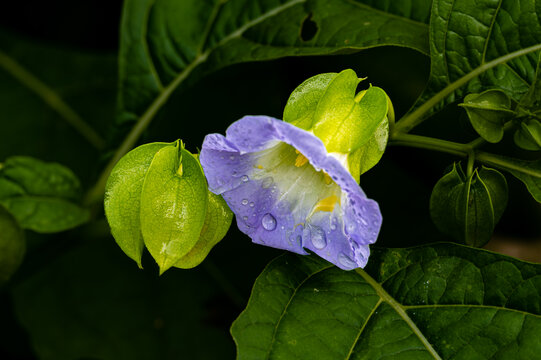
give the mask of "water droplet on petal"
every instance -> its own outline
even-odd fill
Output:
[[[362,217],[361,216],[360,220],[363,225],[366,226],[368,225],[368,222]]]
[[[232,155],[228,158],[231,160],[235,160],[235,156]]]
[[[271,177],[266,177],[262,182],[261,187],[265,189],[270,187],[273,183],[273,178]]]
[[[243,220],[246,221],[248,220],[248,217],[247,216],[243,216]]]
[[[374,220],[372,224],[375,226],[378,226],[379,225],[379,221],[375,220]]]
[[[340,253],[338,256],[338,262],[344,267],[348,269],[353,269],[359,266],[350,258],[350,257],[343,253]]]
[[[277,224],[276,221],[276,219],[270,214],[268,213],[264,215],[262,219],[262,225],[265,230],[270,231],[274,230],[275,229]]]
[[[248,204],[248,200],[247,199],[243,199],[241,202],[242,205],[247,205]]]
[[[330,225],[332,226],[331,227],[330,226],[331,230],[336,230],[337,227],[334,223]]]
[[[254,202],[250,202],[249,206],[252,207],[256,206],[255,205],[255,203]]]
[[[249,179],[247,175],[243,175],[241,178],[241,179],[243,182],[247,182]]]
[[[315,227],[311,230],[311,241],[313,245],[316,249],[321,250],[325,248],[327,246],[327,242],[325,233],[321,228]]]

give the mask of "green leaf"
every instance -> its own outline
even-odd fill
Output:
[[[538,0],[508,0],[475,2],[468,0],[435,0],[433,4],[430,23],[431,73],[427,88],[418,102],[419,105],[450,84],[483,64],[510,53],[541,43],[541,25],[539,17],[525,15],[534,13],[539,5]],[[534,81],[539,59],[538,54],[532,52],[496,66],[470,81],[467,85],[456,90],[442,101],[433,110],[439,109],[444,105],[455,101],[468,93],[477,93],[489,88],[501,89],[513,99],[518,102]]]
[[[187,1],[155,0],[135,1],[125,1],[122,20],[119,65],[120,86],[118,100],[120,110],[119,123],[132,122],[143,116],[150,118],[162,106],[173,91],[195,81],[198,77],[228,65],[241,62],[268,60],[288,56],[333,54],[342,51],[348,52],[383,45],[395,45],[409,47],[427,54],[427,25],[416,20],[425,20],[429,5],[428,1],[414,1],[422,9],[411,11],[412,1],[406,1],[402,4],[388,7],[389,13],[367,5],[362,1],[338,0],[239,0],[204,2],[193,0]],[[311,39],[303,39],[301,35],[303,24],[309,18],[318,29]]]
[[[532,83],[528,92],[524,94],[522,98],[520,99],[519,106],[523,108],[530,109],[535,111],[541,109],[541,68],[540,70],[541,64],[541,52],[539,52],[538,56],[536,72],[533,83]]]
[[[14,182],[8,179],[0,177],[0,199],[3,199],[11,197],[24,195],[25,193],[24,189],[21,186]]]
[[[484,245],[490,240],[495,226],[506,208],[508,192],[505,177],[497,171],[483,167],[479,170],[474,170],[469,178],[465,178],[459,165],[454,164],[451,171],[438,181],[433,190],[430,200],[430,212],[433,221],[440,231],[452,237],[456,240],[471,246],[480,247]]]
[[[541,330],[541,304],[538,294],[541,289],[541,265],[526,263],[502,255],[451,244],[439,244],[406,249],[374,249],[366,270],[345,272],[313,256],[284,255],[271,262],[256,281],[250,300],[245,310],[234,323],[231,330],[237,346],[239,360],[252,359],[390,359],[526,359],[535,358],[541,350],[538,334]]]
[[[225,236],[231,225],[233,214],[221,196],[208,191],[208,205],[204,223],[198,241],[192,249],[178,261],[173,266],[185,269],[192,268],[200,264],[207,256],[212,248]]]
[[[515,132],[514,139],[516,145],[525,150],[536,151],[541,150],[541,124],[539,121],[532,119],[526,120],[520,123],[520,128]]]
[[[471,123],[474,128],[480,136],[489,142],[496,143],[502,139],[504,134],[504,121],[514,113],[510,110],[511,104],[510,98],[506,94],[500,90],[491,89],[479,94],[468,94],[465,98],[463,103],[459,105],[465,108]]]
[[[26,194],[61,198],[74,201],[79,201],[81,194],[81,186],[78,179],[68,167],[55,163],[48,163],[34,158],[23,156],[17,156],[6,159],[2,168],[0,168],[0,177],[15,183],[23,189]]]
[[[140,202],[144,179],[152,161],[157,152],[164,147],[172,144],[162,143],[151,143],[140,146],[126,154],[117,164],[112,171],[107,182],[104,204],[105,213],[111,229],[111,233],[122,250],[142,268],[141,259],[144,248],[144,244],[140,227]]]
[[[0,206],[0,285],[6,282],[18,268],[22,262],[26,249],[26,245],[24,233],[17,223],[15,219],[7,210]]]
[[[74,228],[83,224],[88,221],[90,216],[89,211],[73,203],[60,198],[33,196],[22,196],[0,200],[0,203],[8,209],[12,213],[19,223],[22,228],[32,230],[41,233],[54,233],[63,231]]]
[[[64,231],[78,226],[89,220],[89,212],[78,204],[81,194],[81,187],[78,179],[71,170],[64,166],[56,163],[47,163],[33,158],[22,156],[15,156],[7,159],[0,169],[0,202],[15,216],[21,227],[42,233],[50,233]]]
[[[536,201],[541,202],[541,160],[533,161],[528,161],[506,157],[505,156],[480,153],[477,157],[478,160],[490,165],[506,171],[510,173],[524,183],[532,196]]]
[[[194,156],[177,143],[177,146],[167,146],[158,151],[151,162],[142,187],[140,209],[141,232],[146,246],[150,253],[159,265],[161,274],[172,266],[192,249],[198,241],[204,222],[207,209],[208,196],[207,183],[200,164]]]

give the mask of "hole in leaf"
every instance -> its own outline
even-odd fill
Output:
[[[313,39],[316,34],[318,30],[318,27],[316,22],[312,20],[312,13],[309,13],[305,19],[303,21],[301,25],[300,36],[301,40],[304,41],[309,41]]]

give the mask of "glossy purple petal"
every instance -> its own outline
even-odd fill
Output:
[[[253,242],[306,255],[306,248],[343,269],[347,270],[365,266],[369,255],[368,245],[376,241],[382,220],[378,205],[375,201],[368,199],[351,175],[338,159],[328,154],[321,140],[310,133],[280,120],[263,116],[247,116],[232,124],[226,131],[226,136],[211,134],[205,138],[200,157],[211,191],[222,195],[236,216],[239,229],[251,237]],[[295,158],[299,152],[310,162],[305,165],[295,165]],[[325,174],[330,176],[334,182],[327,182]]]

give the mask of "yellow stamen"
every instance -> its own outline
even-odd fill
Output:
[[[331,177],[325,172],[324,173],[324,181],[326,185],[330,185],[333,181]]]
[[[296,167],[300,167],[304,165],[308,162],[308,159],[301,153],[297,150],[294,151],[298,154],[298,155],[295,161],[295,165]]]
[[[313,213],[321,211],[329,212],[333,211],[336,204],[340,205],[340,199],[337,195],[332,195],[319,201],[315,206],[312,212]]]
[[[261,165],[256,165],[254,166],[258,169],[263,169],[263,166]]]

